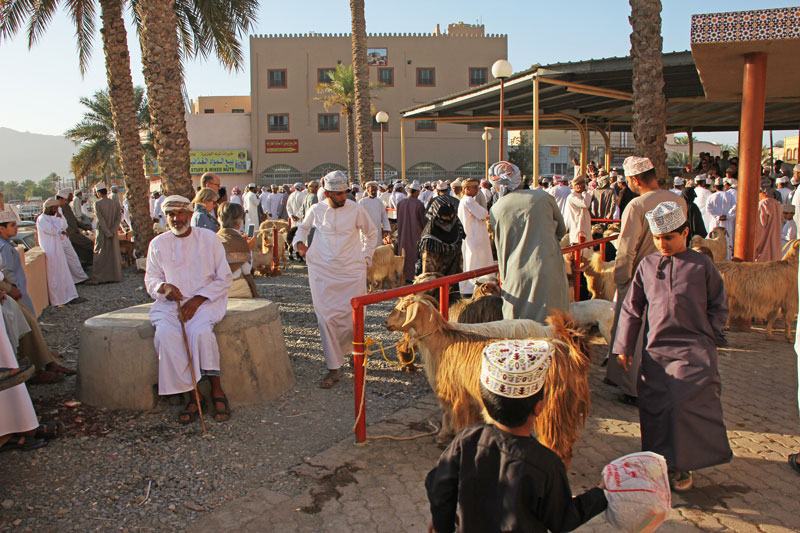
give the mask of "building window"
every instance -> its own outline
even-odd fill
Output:
[[[483,132],[485,128],[482,124],[476,123],[469,123],[467,129],[469,131],[479,131]]]
[[[244,109],[236,108],[235,108],[230,112],[235,113],[243,113],[245,112]]]
[[[268,72],[268,88],[287,88],[287,73],[286,69],[277,69],[273,70],[271,68]]]
[[[390,87],[394,86],[393,68],[389,67],[385,67],[383,68],[378,68],[377,70],[378,82],[384,86]]]
[[[417,76],[417,87],[435,87],[435,68],[416,68]]]
[[[318,115],[318,132],[339,132],[339,114],[334,114],[322,113]]]
[[[415,131],[436,131],[436,122],[432,120],[415,120]]]
[[[380,132],[381,130],[380,123],[378,123],[376,119],[376,115],[372,115],[372,131],[376,132]],[[383,124],[383,129],[384,133],[388,132],[389,130],[389,123],[387,122]]]
[[[550,168],[551,174],[560,175],[567,174],[567,163],[551,163]]]
[[[208,108],[204,109],[204,114],[214,114],[215,110],[212,108]]]
[[[318,71],[318,84],[329,84],[332,82],[333,76],[335,69],[331,68],[319,68]]]
[[[289,114],[268,114],[268,132],[289,132]]]
[[[469,68],[469,86],[478,86],[486,84],[488,79],[488,68]]]

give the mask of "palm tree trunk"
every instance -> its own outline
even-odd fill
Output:
[[[663,91],[664,84],[663,73],[661,25],[661,0],[630,0],[632,33],[630,34],[633,77],[633,122],[632,126],[637,154],[650,158],[654,165],[660,184],[664,184],[668,176],[665,145],[666,139],[666,101]]]
[[[346,133],[347,135],[347,155],[348,179],[352,181],[355,175],[354,171],[356,167],[355,156],[355,149],[356,145],[355,138],[354,119],[352,106],[345,108]]]
[[[142,53],[143,72],[147,88],[151,125],[155,133],[155,142],[157,158],[167,195],[180,194],[190,199],[194,196],[190,172],[189,142],[185,119],[185,105],[182,90],[182,73],[177,32],[177,21],[174,9],[174,2],[170,0],[141,0],[140,5],[142,28],[140,34]]]
[[[355,98],[356,132],[358,144],[358,158],[359,180],[363,189],[365,183],[373,179],[374,169],[374,161],[372,139],[372,120],[370,104],[369,83],[369,67],[367,63],[367,45],[366,28],[364,12],[364,0],[350,0],[352,33],[351,40],[355,79]]]
[[[149,210],[149,185],[144,173],[143,154],[139,134],[126,31],[122,11],[121,0],[100,0],[102,27],[101,31],[104,49],[110,101],[121,167],[129,205],[136,252],[139,257],[146,257],[148,244],[154,235]]]

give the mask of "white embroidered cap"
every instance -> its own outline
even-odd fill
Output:
[[[676,177],[674,180],[674,185],[677,186],[682,186],[685,184],[685,180],[684,179],[680,177]]]
[[[60,190],[59,190],[56,195],[56,196],[64,199],[68,199],[69,195],[73,192],[71,188],[65,188]]]
[[[795,186],[800,185],[800,180],[797,179],[793,177],[792,179],[791,177],[790,183]]]
[[[366,189],[367,188],[372,187],[372,186],[379,187],[379,185],[377,181],[370,181],[365,184]]]
[[[545,340],[515,339],[510,339],[490,343],[484,348],[481,366],[481,382],[486,389],[495,394],[509,398],[527,398],[539,392],[544,384],[552,357],[555,350],[553,344]]]
[[[420,191],[422,190],[422,185],[416,180],[411,183],[408,187],[409,190]]]
[[[800,172],[800,164],[795,164],[793,168],[793,172]]]
[[[794,213],[795,211],[795,206],[791,204],[783,204],[782,209],[784,214],[785,213]],[[3,221],[1,217],[3,212],[0,212],[0,222],[2,222]]]
[[[17,218],[14,212],[9,209],[5,209],[7,210],[0,211],[0,223],[16,222]]]
[[[776,183],[778,183],[785,184],[790,182],[789,178],[785,176],[783,176],[781,177],[776,179]]]
[[[662,202],[653,209],[645,214],[649,224],[652,235],[662,235],[674,231],[686,222],[686,218],[680,206],[674,202]]]
[[[164,199],[164,201],[162,205],[162,209],[164,213],[172,211],[183,210],[191,210],[190,204],[191,204],[190,200],[182,196],[178,195],[171,195]]]
[[[649,158],[636,156],[628,156],[623,163],[624,173],[626,177],[636,176],[641,174],[655,167]]]
[[[94,190],[97,191],[107,188],[105,183],[104,182],[100,182],[95,185]]]
[[[705,183],[707,180],[707,174],[700,174],[694,178],[695,183]]]
[[[54,197],[50,197],[45,201],[43,205],[43,209],[46,209],[50,207],[56,207],[60,206],[58,200]]]
[[[330,172],[324,176],[324,189],[330,192],[339,192],[346,191],[348,187],[347,177],[346,173],[340,170],[336,170]]]
[[[439,180],[436,186],[436,190],[444,191],[448,190],[449,186],[448,182],[441,180]]]

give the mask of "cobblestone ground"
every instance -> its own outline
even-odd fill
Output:
[[[796,357],[791,345],[784,340],[765,341],[762,330],[756,328],[750,333],[728,333],[729,347],[719,352],[726,426],[735,457],[731,463],[695,473],[695,489],[683,495],[674,495],[672,515],[661,531],[708,531],[775,532],[800,530],[800,503],[797,490],[800,478],[786,463],[787,454],[800,450],[800,425],[798,421]],[[423,479],[441,453],[430,436],[413,440],[370,440],[366,446],[355,446],[349,438],[282,474],[312,482],[310,491],[294,496],[261,488],[196,520],[188,529],[195,531],[319,531],[340,532],[426,531],[429,517]],[[594,397],[591,417],[582,433],[569,475],[575,494],[599,483],[601,468],[612,459],[639,450],[638,410],[616,402],[617,390],[602,383],[604,370],[595,364],[589,377]],[[427,422],[439,419],[440,413],[432,395],[368,428],[368,435],[408,436],[428,431]],[[584,526],[580,531],[613,531],[601,515]],[[600,361],[606,345],[594,345],[595,362]]]

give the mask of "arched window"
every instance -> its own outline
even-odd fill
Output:
[[[347,171],[346,167],[335,163],[324,163],[319,165],[318,165],[311,170],[308,175],[310,179],[318,179],[324,176],[331,171],[340,170],[346,173]]]
[[[410,167],[406,173],[406,180],[413,180],[424,181],[435,180],[444,180],[446,176],[446,172],[444,168],[437,164],[432,162],[420,162]]]
[[[302,179],[302,173],[292,166],[284,164],[275,164],[265,169],[258,174],[257,183],[259,187],[267,185],[280,185],[286,183],[292,183]]]
[[[456,176],[462,178],[468,178],[483,179],[485,171],[485,163],[481,161],[474,161],[465,164],[457,168],[455,172]]]
[[[376,181],[387,181],[393,180],[400,177],[398,172],[395,167],[384,162],[384,177],[381,176],[381,166],[380,161],[376,161],[374,165],[374,176]]]

